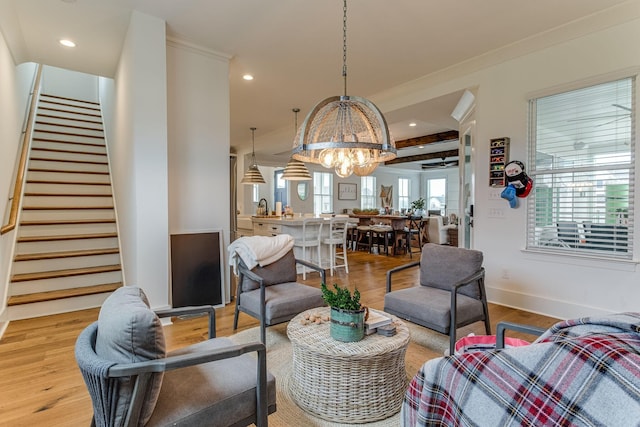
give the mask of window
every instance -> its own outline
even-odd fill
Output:
[[[401,212],[404,208],[405,211],[409,209],[410,185],[410,180],[406,178],[398,178],[398,186],[399,190],[398,197],[398,208]]]
[[[314,172],[313,176],[314,190],[314,214],[318,215],[322,213],[329,213],[333,211],[333,173],[318,172]]]
[[[446,194],[447,182],[446,178],[427,179],[427,199],[426,208],[429,212],[429,214],[433,214],[439,212],[440,215],[446,215]]]
[[[635,78],[627,78],[530,100],[529,175],[534,179],[534,186],[527,203],[527,247],[538,250],[626,259],[632,259],[634,188],[635,166],[634,162],[635,132],[633,120],[635,104]]]
[[[260,198],[259,185],[260,184],[252,184],[252,199],[254,203],[258,203]]]
[[[375,189],[376,187],[376,178],[373,176],[362,176],[361,179],[361,209],[370,209],[377,207]]]

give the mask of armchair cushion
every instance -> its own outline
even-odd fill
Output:
[[[287,282],[295,282],[297,277],[296,272],[296,263],[293,250],[289,250],[283,257],[276,261],[263,267],[258,265],[251,270],[261,277],[263,278],[265,286],[269,286]],[[245,276],[244,275],[242,286],[242,291],[249,291],[259,288],[259,283]]]
[[[483,259],[482,251],[472,250],[459,251],[457,247],[444,246],[431,243],[426,243],[423,249],[420,266],[420,285],[428,287],[433,287],[448,291],[450,291],[453,284],[470,276],[479,271],[482,267]],[[480,297],[478,286],[474,283],[460,288],[459,292],[470,297],[477,299]],[[447,266],[447,268],[439,268],[442,266]]]
[[[175,425],[196,426],[225,425],[230,419],[242,419],[249,418],[256,412],[256,360],[252,355],[246,354],[237,357],[166,372],[163,381],[162,387],[155,410],[146,427]],[[217,338],[195,344],[170,352],[167,356],[174,356],[197,353],[205,353],[235,345],[229,338]],[[275,377],[267,372],[267,400],[269,408],[275,406],[276,398]]]
[[[281,283],[277,286],[270,286],[265,289],[265,317],[267,325],[279,323],[288,320],[292,317],[292,313],[298,313],[309,309],[323,306],[324,302],[321,292],[316,288],[298,283],[294,281],[287,283]],[[244,309],[256,313],[260,313],[260,290],[256,289],[251,291],[242,293],[241,304]],[[272,303],[276,300],[277,304]]]
[[[98,331],[95,348],[96,354],[103,359],[119,363],[131,363],[152,360],[165,357],[165,342],[161,322],[157,315],[151,310],[146,296],[140,287],[125,286],[118,289],[105,300],[100,311],[98,321]],[[156,402],[162,383],[163,373],[156,373],[150,383],[149,399],[146,400],[141,413],[141,422],[146,422],[155,408]],[[124,380],[120,383],[116,420],[120,419],[126,412],[132,395],[132,382]]]
[[[384,302],[385,310],[394,313],[401,313],[404,319],[427,326],[430,328],[445,334],[449,334],[451,309],[450,303],[451,295],[449,291],[423,286],[418,286],[410,288],[399,290],[386,294]],[[483,306],[480,301],[465,295],[459,295],[457,301],[457,322],[461,324],[469,323],[473,319],[483,318]]]

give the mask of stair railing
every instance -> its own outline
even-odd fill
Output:
[[[38,64],[31,95],[30,105],[26,122],[26,128],[23,132],[22,147],[15,180],[13,195],[11,198],[11,204],[9,216],[7,223],[0,228],[0,235],[4,234],[14,229],[17,221],[18,211],[21,199],[23,185],[26,172],[26,166],[29,148],[29,140],[31,136],[33,127],[36,107],[40,91],[40,86],[42,71],[42,64]]]

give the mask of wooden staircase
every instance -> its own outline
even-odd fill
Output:
[[[96,103],[42,94],[39,99],[30,151],[14,257],[12,266],[8,304],[9,317],[14,320],[99,306],[110,292],[123,285],[118,235],[100,106]]]

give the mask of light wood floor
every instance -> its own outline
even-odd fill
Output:
[[[74,358],[74,346],[76,338],[82,329],[98,318],[98,308],[70,313],[11,322],[0,343],[0,426],[89,426],[92,413],[91,402]],[[342,271],[327,279],[328,284],[338,283],[358,288],[361,292],[363,304],[382,310],[387,270],[410,261],[408,255],[397,256],[371,255],[361,252],[349,252],[350,271],[348,275]],[[165,328],[168,350],[205,339],[207,328],[205,318],[174,319],[174,323]],[[490,313],[492,328],[500,321],[509,321],[547,327],[556,322],[555,319],[497,305],[490,304]],[[225,336],[233,334],[233,304],[217,311],[217,336]],[[414,361],[416,366],[442,354],[410,344],[406,357]],[[416,282],[417,274],[415,270],[399,273],[394,281],[394,289],[410,286]],[[241,313],[239,331],[258,325],[257,321]],[[318,274],[307,275],[305,283],[319,287]],[[474,326],[479,334],[485,333],[480,321]],[[413,254],[413,261],[420,255]],[[532,337],[520,336],[526,340]]]

